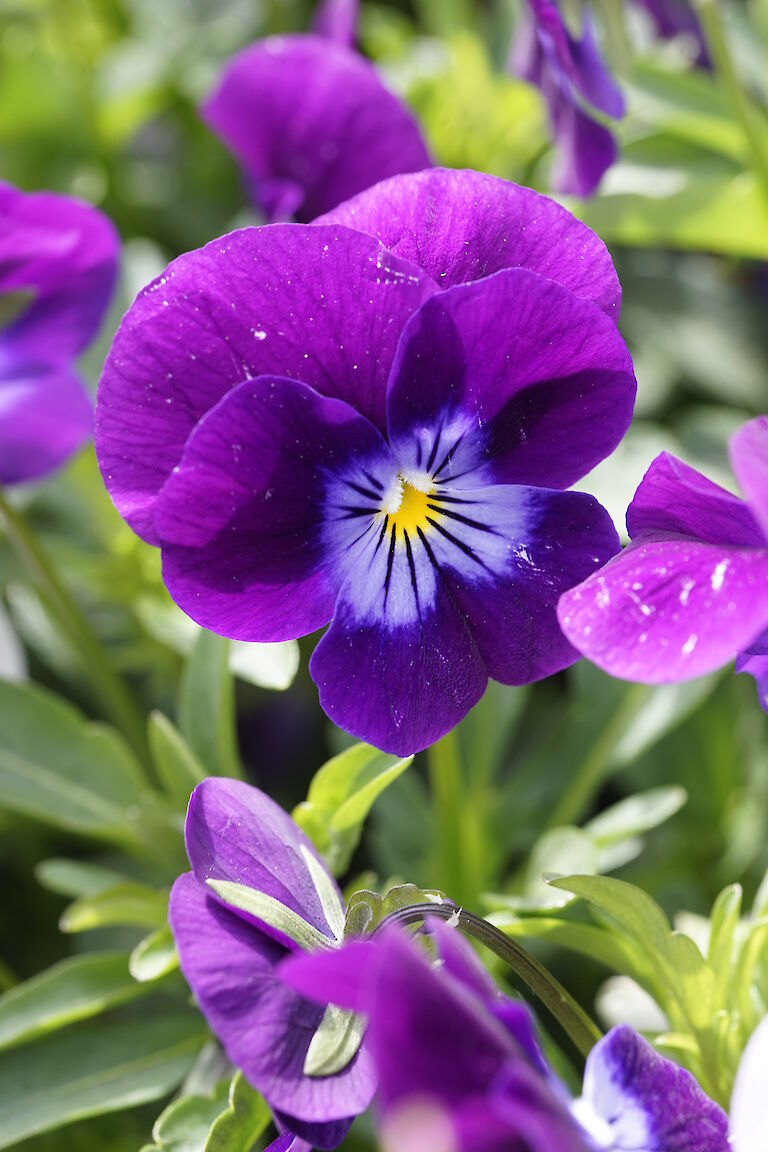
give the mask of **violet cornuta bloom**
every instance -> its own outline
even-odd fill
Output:
[[[209,777],[192,793],[184,832],[192,870],[175,881],[168,911],[183,973],[202,1012],[230,1059],[267,1100],[279,1124],[318,1149],[334,1148],[341,1142],[354,1116],[365,1109],[374,1091],[374,1078],[370,1058],[357,1040],[336,1063],[317,1049],[323,1036],[324,1008],[303,999],[275,976],[276,965],[299,948],[337,948],[344,933],[344,905],[336,884],[304,834],[278,805],[263,793],[243,782]],[[297,1150],[305,1146],[284,1136],[283,1146]]]
[[[707,68],[711,65],[708,49],[698,17],[691,3],[686,0],[636,0],[635,2],[645,9],[653,22],[657,35],[663,39],[672,39],[685,36],[695,47],[696,51],[695,63],[701,67]]]
[[[631,361],[613,320],[619,294],[610,259],[596,236],[548,199],[492,178],[472,174],[431,172],[382,184],[380,230],[391,233],[398,255],[368,235],[338,224],[280,225],[234,233],[178,260],[137,298],[115,339],[100,386],[96,445],[105,481],[120,512],[145,539],[162,546],[164,580],[177,603],[203,626],[243,641],[275,641],[307,634],[331,622],[309,665],[325,710],[338,725],[386,750],[406,755],[428,745],[457,723],[485,690],[488,677],[516,685],[545,677],[578,658],[556,623],[558,596],[616,553],[619,541],[608,515],[591,496],[565,490],[613,449],[630,422],[635,390]],[[410,198],[409,212],[393,227],[390,205]],[[373,199],[362,197],[368,215],[362,227],[374,232]],[[421,252],[422,267],[399,254],[414,244]]]
[[[456,929],[438,922],[432,929],[440,966],[432,966],[421,949],[398,928],[386,928],[368,941],[352,942],[337,952],[290,959],[279,969],[283,979],[306,996],[330,1001],[368,1017],[365,1042],[378,1074],[377,1102],[384,1132],[399,1151],[429,1147],[432,1152],[478,1152],[487,1148],[505,1152],[625,1152],[728,1152],[727,1116],[704,1094],[691,1074],[658,1054],[643,1038],[626,1026],[615,1028],[588,1055],[581,1098],[574,1102],[544,1061],[527,1007],[502,996]]]
[[[421,170],[432,164],[418,126],[407,107],[385,87],[373,66],[351,49],[322,36],[300,35],[265,39],[243,50],[228,63],[215,90],[202,107],[203,118],[235,154],[247,176],[254,199],[270,222],[293,219],[306,222],[373,184],[394,174]]]
[[[557,151],[553,185],[558,191],[587,197],[594,192],[605,172],[616,160],[617,148],[611,132],[590,113],[584,102],[608,116],[618,119],[624,115],[625,107],[621,91],[602,60],[589,12],[584,13],[581,36],[577,39],[570,32],[555,0],[529,0],[530,11],[525,17],[510,50],[510,69],[540,89],[548,105]]]
[[[47,192],[27,193],[0,183],[0,483],[14,483],[39,477],[56,468],[89,437],[92,429],[92,404],[72,363],[94,337],[110,299],[117,270],[118,240],[113,226],[100,212],[77,200]]]
[[[705,674],[736,658],[736,670],[750,673],[756,678],[761,705],[768,712],[768,416],[761,416],[742,427],[730,441],[731,465],[747,500],[741,500],[666,452],[655,459],[641,483],[626,515],[631,544],[602,570],[562,597],[559,608],[560,623],[570,640],[588,658],[615,677],[647,683],[677,682]]]

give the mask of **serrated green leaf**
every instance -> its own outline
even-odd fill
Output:
[[[139,883],[127,882],[86,897],[81,897],[66,908],[60,919],[60,929],[70,934],[111,925],[130,925],[142,927],[160,928],[166,924],[168,895],[166,891],[161,891]]]
[[[248,1152],[265,1131],[271,1120],[270,1112],[264,1100],[247,1082],[239,1070],[233,1078],[230,1088],[228,1108],[213,1124],[204,1148],[204,1152]]]
[[[169,1095],[183,1079],[205,1039],[206,1027],[197,1014],[156,1010],[151,1017],[128,1021],[114,1020],[72,1028],[15,1050],[0,1054],[0,1150],[32,1136],[90,1116],[136,1106]]]
[[[178,723],[180,731],[208,774],[241,777],[242,773],[237,747],[235,725],[234,688],[229,666],[229,640],[201,629],[185,666],[180,685],[178,705]]]
[[[129,969],[133,978],[140,983],[156,981],[176,969],[179,962],[170,925],[166,924],[142,939],[131,953],[129,960]]]
[[[110,952],[86,954],[69,958],[21,984],[17,985],[0,997],[0,1050],[24,1043],[76,1021],[95,1016],[109,1008],[142,995],[143,991],[129,973],[127,954]]]
[[[205,769],[180,732],[164,714],[155,710],[150,716],[148,724],[148,738],[151,755],[160,781],[168,796],[186,810],[190,795],[195,786],[205,778]]]

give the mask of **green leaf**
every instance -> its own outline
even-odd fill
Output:
[[[129,960],[129,969],[133,978],[140,983],[156,981],[177,968],[179,962],[170,925],[166,924],[144,938],[132,951]]]
[[[406,770],[413,758],[400,759],[364,744],[355,744],[319,768],[310,785],[307,799],[294,810],[293,817],[313,841],[335,875],[345,871],[360,837],[363,823],[377,797]]]
[[[310,1077],[323,1077],[336,1074],[346,1068],[359,1050],[367,1022],[364,1017],[349,1010],[330,1004],[326,1009],[322,1019],[310,1042],[306,1055],[303,1070],[304,1074]]]
[[[242,777],[242,772],[237,749],[235,723],[234,690],[229,665],[229,640],[201,629],[184,669],[180,686],[178,706],[178,723],[182,734],[208,774]]]
[[[681,809],[687,800],[687,792],[677,785],[654,789],[631,796],[606,809],[587,823],[583,830],[598,848],[603,848],[647,832],[663,824]]]
[[[133,925],[143,927],[159,928],[165,925],[167,918],[168,893],[139,883],[127,882],[96,893],[92,896],[81,897],[68,906],[62,914],[59,925],[63,932],[74,933],[112,925]]]
[[[124,741],[109,727],[87,722],[73,706],[39,687],[0,682],[0,806],[57,827],[122,843],[141,840],[138,805],[148,788],[140,766]]]
[[[259,687],[275,690],[286,690],[293,681],[299,668],[299,647],[295,640],[271,643],[249,643],[230,640],[229,665],[232,674],[245,681]]]
[[[111,952],[86,954],[69,958],[13,988],[0,997],[0,1050],[24,1043],[76,1021],[97,1015],[109,1008],[143,994],[143,990],[130,975],[126,954]]]
[[[164,789],[171,799],[186,808],[191,793],[195,786],[205,778],[205,769],[179,731],[165,715],[158,711],[152,711],[148,724],[148,737],[151,754],[159,779]]]
[[[565,877],[550,878],[549,882],[552,886],[581,897],[609,916],[625,929],[632,938],[663,956],[667,955],[670,927],[665,914],[656,902],[647,893],[631,884],[613,878],[594,876],[573,875]]]
[[[625,938],[598,926],[551,917],[535,916],[519,916],[501,909],[488,915],[488,920],[506,934],[516,939],[540,939],[558,947],[562,947],[597,961],[616,973],[632,975],[638,982],[646,986],[648,981],[648,962],[641,949]]]
[[[34,874],[40,885],[52,892],[69,897],[91,896],[106,889],[125,882],[129,877],[117,871],[88,861],[63,858],[51,858],[40,862],[35,866]]]
[[[711,915],[711,930],[707,959],[715,975],[714,1010],[726,1009],[732,966],[735,959],[734,948],[735,935],[739,924],[743,893],[740,885],[734,883],[721,891],[714,903]]]
[[[228,1108],[213,1124],[204,1148],[204,1152],[251,1152],[252,1147],[266,1129],[271,1119],[269,1110],[264,1100],[245,1080],[242,1073],[238,1071],[231,1082]]]
[[[225,1079],[216,1084],[210,1096],[186,1095],[172,1102],[159,1116],[153,1127],[152,1134],[154,1142],[148,1149],[160,1148],[165,1152],[203,1152],[211,1127],[226,1108],[230,1089],[230,1081]]]
[[[207,1035],[200,1016],[187,1012],[183,1014],[156,1010],[151,1017],[128,1021],[114,1020],[77,1027],[0,1055],[0,1148],[5,1148],[37,1134],[91,1116],[132,1107],[166,1096],[176,1088],[188,1071]]]

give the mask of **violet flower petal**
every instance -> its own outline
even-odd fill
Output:
[[[313,31],[318,34],[348,47],[353,47],[357,38],[357,28],[359,16],[360,0],[320,0],[316,8],[312,24]]]
[[[405,105],[385,87],[373,66],[349,48],[319,36],[287,36],[268,38],[246,48],[228,63],[217,87],[202,108],[203,117],[237,157],[249,177],[256,200],[272,221],[290,214],[305,222],[381,180],[401,172],[419,171],[432,163],[415,119]],[[275,186],[283,189],[276,197]]]
[[[602,1121],[610,1126],[614,1148],[635,1148],[650,1152],[728,1152],[728,1120],[722,1109],[704,1094],[691,1073],[657,1053],[648,1042],[626,1025],[614,1029],[594,1047],[587,1059],[582,1096]]]
[[[402,464],[419,471],[437,466],[441,479],[472,487],[484,480],[567,488],[613,451],[625,433],[632,416],[636,387],[630,356],[616,327],[596,306],[550,280],[523,269],[514,269],[435,295],[416,312],[405,327],[392,370],[387,399],[389,439]]]
[[[321,900],[306,863],[306,854],[311,855],[326,875],[329,887],[336,892],[340,913],[343,917],[343,902],[336,884],[311,843],[286,812],[263,792],[241,781],[209,776],[196,787],[190,799],[185,828],[186,847],[196,880],[204,887],[209,879],[245,885],[273,898],[291,909],[333,941],[335,937],[324,912]],[[240,910],[226,906],[231,913],[257,925],[262,932],[284,942],[272,929]],[[217,899],[211,889],[210,898]]]
[[[181,457],[187,439],[200,418],[232,388],[246,379],[266,374],[300,379],[325,394],[347,400],[383,427],[386,383],[401,328],[412,311],[437,289],[416,266],[389,253],[374,240],[344,228],[307,228],[293,224],[235,232],[175,260],[162,276],[141,292],[118,329],[100,384],[96,417],[96,448],[105,483],[121,515],[148,542],[159,543],[153,520],[156,496]],[[355,308],[341,307],[350,298]]]
[[[6,376],[8,364],[51,365],[75,358],[95,336],[109,301],[117,274],[118,238],[113,225],[101,212],[78,200],[46,192],[28,194],[0,182],[0,294],[30,290],[34,295],[30,304],[0,335],[0,374]]]
[[[345,557],[378,509],[377,501],[396,477],[396,467],[386,444],[375,428],[347,404],[323,397],[302,383],[263,376],[238,386],[200,423],[187,444],[181,463],[158,497],[156,523],[163,545],[163,576],[170,593],[183,610],[204,626],[241,641],[277,641],[307,634],[328,623],[343,576]],[[194,521],[189,516],[189,507],[195,507]]]
[[[584,12],[581,36],[577,39],[570,34],[557,5],[553,0],[527,0],[533,14],[538,35],[542,39],[564,73],[579,93],[592,105],[612,118],[621,118],[625,112],[625,102],[620,88],[612,76],[601,57],[593,22],[588,12]]]
[[[617,320],[621,301],[621,288],[608,251],[597,235],[551,198],[495,177],[478,172],[436,169],[386,180],[320,218],[315,224],[338,223],[374,235],[388,249],[423,268],[442,289],[488,276],[505,268],[527,268],[570,289],[576,295],[592,301]]]
[[[756,418],[741,427],[731,439],[730,452],[731,464],[735,475],[754,515],[760,524],[764,537],[768,542],[768,416],[763,415]]]
[[[67,367],[58,366],[9,379],[0,379],[0,483],[8,484],[35,478],[51,471],[60,465],[87,440],[92,431],[93,415],[91,402],[78,376]]]
[[[594,193],[607,170],[617,161],[618,149],[614,137],[610,130],[592,118],[569,96],[562,96],[556,105],[552,105],[551,112],[557,149],[552,172],[552,187],[559,192],[586,198]]]
[[[756,682],[759,702],[764,711],[768,712],[768,629],[737,656],[735,667],[736,673],[747,673],[753,676]]]
[[[566,636],[583,654],[606,671],[619,678],[655,684],[685,680],[712,671],[735,657],[768,625],[768,549],[733,549],[669,535],[636,541],[585,582],[562,596],[557,614]]]
[[[335,1147],[340,1138],[338,1122],[350,1118],[366,1108],[374,1091],[374,1076],[369,1055],[362,1048],[343,1071],[329,1077],[306,1077],[302,1071],[310,1041],[323,1016],[324,1008],[302,999],[276,977],[275,966],[288,952],[258,929],[211,898],[192,874],[184,874],[175,883],[171,894],[169,917],[179,953],[181,968],[207,1021],[222,1043],[229,1059],[238,1066],[293,1132],[302,1137],[305,1124],[311,1132],[311,1141],[319,1147]],[[327,1138],[315,1126],[327,1124]]]

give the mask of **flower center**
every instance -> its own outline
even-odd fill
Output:
[[[435,486],[430,476],[425,473],[401,473],[382,500],[381,510],[388,518],[388,527],[395,536],[407,536],[414,538],[419,530],[424,531],[429,528],[429,518],[435,515],[435,509],[430,507],[430,501],[434,502]]]

